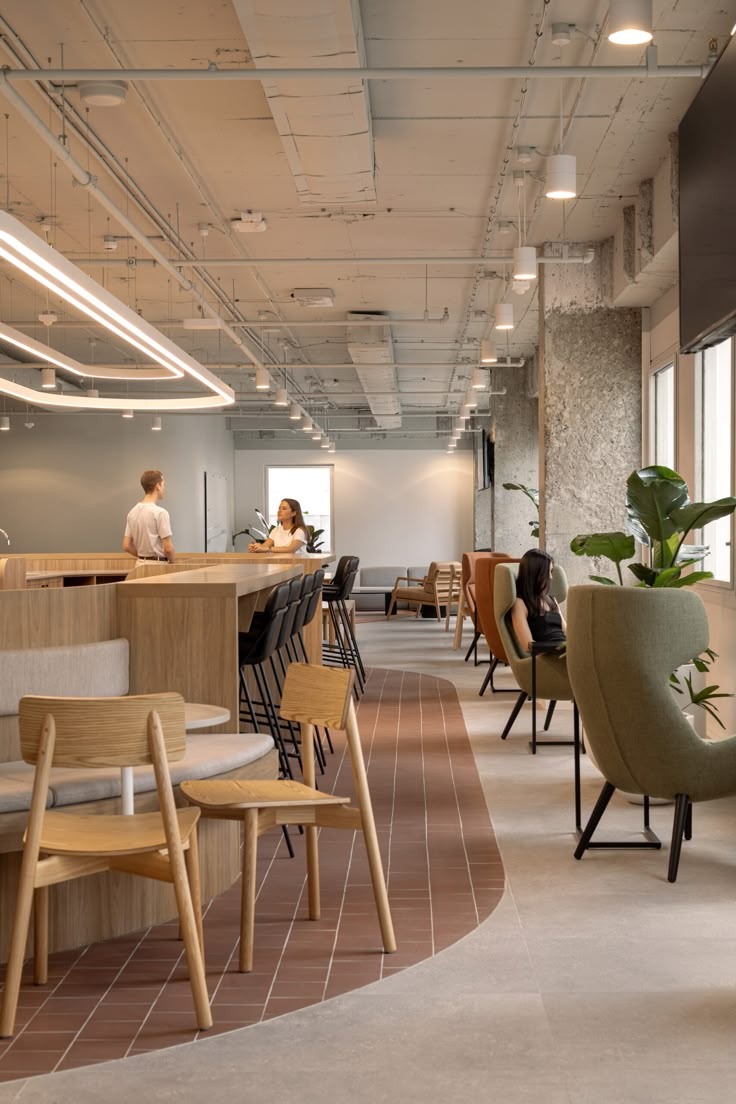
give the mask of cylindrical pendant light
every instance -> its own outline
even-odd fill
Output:
[[[324,437],[321,442],[321,448],[325,450],[329,448],[331,443],[329,437]]]
[[[7,432],[10,430],[10,420],[9,416],[5,415],[0,418],[0,431]]]
[[[276,389],[274,397],[274,405],[281,407],[285,407],[289,405],[289,398],[287,390],[283,386]]]
[[[134,418],[134,410],[124,410],[121,415],[122,418],[129,420]]]
[[[302,424],[302,430],[306,433],[311,433],[313,428],[313,423],[311,417],[305,414]]]
[[[336,443],[331,441],[328,448],[328,453],[332,454],[336,452]]]
[[[545,193],[546,197],[556,199],[568,199],[573,198],[577,195],[576,176],[576,159],[574,155],[564,154],[555,154],[546,159],[546,176]]]
[[[55,389],[56,385],[55,369],[48,367],[41,369],[41,385],[42,389],[49,389],[47,390]]]
[[[452,438],[456,443],[461,437],[462,434],[460,429],[455,428],[452,434]]]
[[[160,416],[154,416],[152,420],[151,431],[162,431],[162,420]]]
[[[464,405],[465,406],[471,409],[476,408],[478,404],[478,397],[472,387],[466,391]]]
[[[449,454],[454,454],[456,447],[456,442],[452,440],[449,440],[445,451]]]
[[[609,12],[608,38],[610,42],[620,45],[643,45],[651,42],[653,36],[652,32],[653,20],[652,0],[611,0]]]
[[[536,248],[532,246],[519,246],[513,250],[513,278],[516,280],[525,280],[536,279],[537,275],[537,259]]]
[[[255,384],[256,390],[263,391],[268,391],[270,388],[270,379],[268,371],[263,367],[257,367],[256,370]]]
[[[301,419],[301,409],[297,403],[291,403],[289,410],[289,420],[297,421]]]
[[[492,339],[485,339],[481,341],[481,355],[480,359],[482,364],[491,364],[497,362],[497,357],[495,343]],[[485,386],[485,382],[484,380],[483,386]],[[474,382],[473,386],[477,386]]]
[[[315,423],[312,429],[312,441],[320,441],[322,436],[321,430],[319,428]]]
[[[514,328],[513,304],[509,303],[499,303],[495,305],[495,328],[498,330],[510,330]]]
[[[475,390],[484,390],[486,386],[487,380],[486,373],[482,367],[475,367],[472,372],[471,379],[471,388]]]
[[[99,398],[99,390],[95,388],[88,388],[86,391],[86,396],[91,399],[95,399]]]

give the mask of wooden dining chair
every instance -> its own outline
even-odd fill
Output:
[[[36,767],[28,826],[26,832],[0,1019],[0,1037],[13,1036],[32,903],[34,914],[34,983],[46,984],[48,969],[48,886],[112,869],[173,883],[198,1025],[202,1029],[212,1026],[204,969],[197,841],[197,824],[200,814],[197,808],[176,809],[167,761],[182,759],[185,753],[184,702],[180,694],[164,693],[110,698],[64,698],[25,695],[19,703],[19,718],[22,756]],[[47,809],[51,767],[102,768],[153,764],[161,811],[130,815],[75,814]]]
[[[304,783],[289,779],[271,781],[241,780],[184,781],[180,788],[183,795],[200,809],[203,816],[242,821],[243,827],[243,863],[239,968],[243,972],[252,971],[255,914],[257,839],[269,829],[292,823],[305,826],[309,919],[320,919],[320,895],[317,838],[319,826],[363,831],[384,951],[390,953],[397,950],[352,694],[354,672],[350,669],[293,663],[288,666],[279,714],[285,719],[300,723]],[[358,806],[352,806],[349,799],[315,789],[314,726],[345,730]]]

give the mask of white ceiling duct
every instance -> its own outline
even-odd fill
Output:
[[[293,79],[282,85],[272,80],[263,80],[264,90],[302,203],[317,205],[375,203],[374,154],[369,102],[364,82],[358,77],[354,80],[324,82]],[[358,0],[232,0],[256,67],[309,68],[365,66],[365,54]]]
[[[382,429],[400,428],[402,423],[396,371],[394,364],[394,353],[388,316],[357,313],[348,313],[347,347],[377,426]],[[350,320],[366,320],[375,317],[376,326],[350,326]]]

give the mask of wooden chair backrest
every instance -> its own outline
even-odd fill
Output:
[[[436,569],[434,574],[431,578],[431,587],[439,600],[448,599],[452,592],[453,578],[456,567],[460,571],[460,565],[453,562],[437,562],[431,566]]]
[[[282,718],[300,723],[345,730],[352,693],[354,674],[351,669],[336,669],[315,665],[292,663],[288,667],[283,689],[281,706],[279,711]]]
[[[152,761],[149,719],[154,712],[160,718],[167,758],[171,761],[183,758],[186,750],[186,736],[184,724],[184,701],[181,695],[173,693],[105,698],[72,698],[26,695],[19,702],[19,719],[22,756],[26,762],[36,764],[46,717],[53,717],[55,732],[53,766],[94,768],[121,766],[150,765]]]

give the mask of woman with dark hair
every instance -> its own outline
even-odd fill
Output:
[[[512,628],[519,644],[524,651],[528,652],[532,641],[563,644],[566,640],[566,624],[556,601],[548,595],[554,563],[552,557],[546,552],[535,548],[526,551],[519,564],[517,580],[517,597],[511,610]]]
[[[284,499],[280,502],[277,514],[279,524],[271,530],[270,534],[262,543],[252,542],[248,548],[249,552],[263,553],[270,552],[303,555],[306,551],[308,536],[299,501],[295,499]]]

